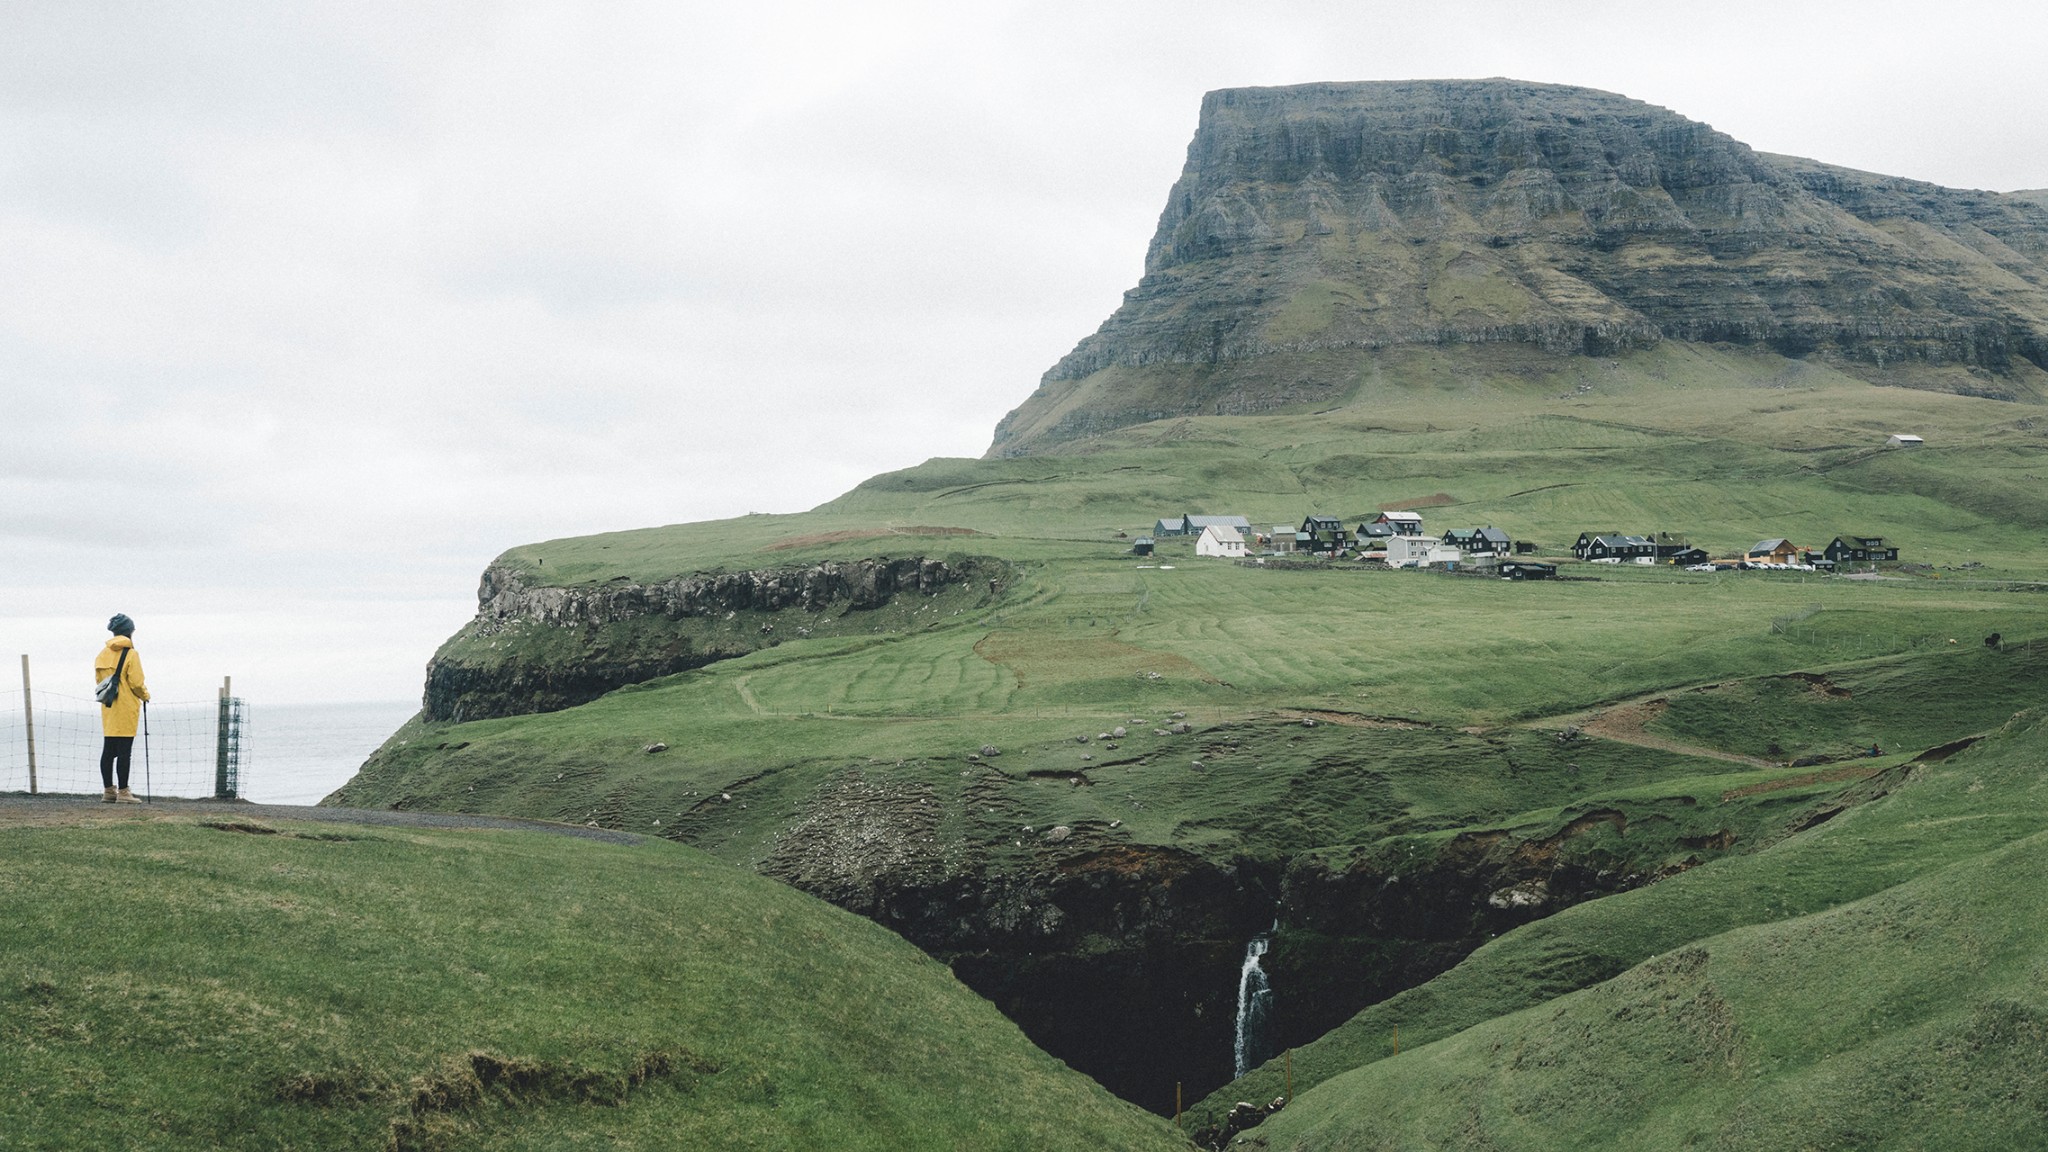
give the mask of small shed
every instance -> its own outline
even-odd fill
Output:
[[[1209,557],[1242,558],[1246,555],[1246,542],[1243,534],[1233,526],[1211,524],[1204,527],[1196,543],[1196,555]]]
[[[1153,555],[1155,546],[1155,538],[1148,536],[1139,536],[1132,542],[1131,553],[1138,556],[1148,556]]]
[[[1291,525],[1274,525],[1268,540],[1273,551],[1282,553],[1293,552],[1296,546],[1297,529]]]
[[[1916,448],[1924,445],[1924,440],[1920,435],[1900,433],[1902,434],[1892,434],[1887,441],[1888,447],[1911,448]]]

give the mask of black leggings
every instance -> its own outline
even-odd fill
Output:
[[[133,745],[135,740],[133,736],[126,737],[106,736],[100,760],[100,769],[104,787],[111,788],[116,786],[116,769],[118,769],[118,787],[129,788]]]

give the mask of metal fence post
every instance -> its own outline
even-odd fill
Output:
[[[229,725],[228,682],[224,677],[223,687],[219,688],[216,736],[216,774],[214,794],[218,799],[227,791],[227,746]]]
[[[218,705],[214,796],[218,799],[236,799],[238,792],[240,717],[239,701],[232,697],[232,677],[224,677],[219,693]]]
[[[29,654],[21,654],[22,684],[24,703],[24,716],[27,746],[28,790],[31,795],[38,792],[36,747],[33,714]]]

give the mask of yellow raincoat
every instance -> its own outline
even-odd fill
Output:
[[[123,636],[113,636],[95,660],[94,684],[112,674],[119,663],[121,650],[130,650],[122,672],[121,689],[115,701],[110,707],[102,707],[103,735],[113,737],[133,737],[137,734],[142,702],[149,699],[139,655],[133,651],[133,639]]]

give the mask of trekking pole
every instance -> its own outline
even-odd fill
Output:
[[[142,703],[142,717],[143,739],[145,755],[145,803],[153,803],[153,788],[151,783],[150,768],[148,716],[147,701]]]

